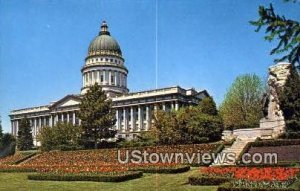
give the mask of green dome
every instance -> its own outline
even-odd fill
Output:
[[[88,56],[97,55],[113,55],[122,56],[122,53],[120,47],[118,43],[114,38],[110,36],[106,22],[105,21],[102,23],[101,30],[99,33],[99,36],[95,37],[90,44],[88,50]]]

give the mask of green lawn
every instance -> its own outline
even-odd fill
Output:
[[[0,191],[5,190],[14,190],[23,191],[28,190],[32,191],[39,190],[48,191],[46,190],[64,191],[68,191],[99,190],[112,191],[127,190],[132,190],[143,191],[141,190],[153,191],[182,190],[187,190],[216,191],[217,187],[211,186],[192,186],[187,183],[188,177],[197,171],[196,169],[193,169],[188,172],[177,174],[146,174],[141,178],[124,182],[116,183],[89,182],[68,182],[46,181],[35,181],[27,180],[28,173],[0,173]]]

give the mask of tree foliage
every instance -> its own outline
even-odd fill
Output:
[[[170,112],[158,110],[154,116],[154,126],[149,132],[144,135],[148,139],[152,136],[156,143],[164,145],[165,144],[188,144],[210,142],[220,140],[223,128],[223,124],[221,118],[217,115],[217,111],[216,104],[210,96],[209,98],[205,98],[196,106],[192,106],[181,108],[177,111],[170,111]]]
[[[23,150],[30,150],[34,146],[33,143],[32,131],[31,130],[30,121],[26,118],[22,118],[24,119],[21,119],[18,130],[17,141],[17,148],[22,151]]]
[[[275,13],[273,6],[271,5],[267,8],[263,6],[260,6],[258,11],[259,15],[259,19],[256,21],[250,21],[251,25],[257,26],[256,32],[260,31],[262,27],[266,27],[265,32],[266,34],[265,39],[269,41],[273,41],[274,39],[278,39],[279,41],[278,45],[270,51],[270,55],[276,54],[280,54],[285,52],[289,52],[281,58],[275,60],[275,62],[287,60],[295,66],[299,67],[300,59],[300,23],[294,20],[288,19]]]
[[[1,116],[0,117],[0,149],[2,146],[3,137],[4,133],[3,135],[2,123]]]
[[[38,136],[38,141],[42,142],[41,143],[41,150],[43,151],[56,150],[71,150],[79,148],[79,143],[81,135],[81,130],[80,126],[76,125],[72,125],[71,123],[58,123],[52,127],[47,126],[42,128]]]
[[[259,77],[256,75],[245,74],[247,75],[242,75],[237,77],[230,88],[225,96],[225,98],[220,107],[220,113],[223,119],[224,125],[226,129],[251,128],[258,127],[259,121],[263,116],[262,109],[262,102],[261,102],[264,90],[262,83]]]
[[[217,115],[218,113],[217,109],[216,104],[213,99],[213,98],[209,96],[210,97],[206,97],[200,102],[198,107],[201,112],[205,114],[212,115]]]
[[[115,137],[116,131],[113,130],[116,120],[115,117],[115,113],[112,108],[112,101],[107,98],[106,94],[97,83],[91,87],[87,92],[82,98],[80,106],[79,118],[81,119],[81,123],[83,130],[83,139],[85,143],[93,142],[95,148],[97,148],[97,143],[103,139]]]
[[[300,77],[296,70],[293,67],[289,76],[281,92],[279,96],[281,111],[282,109],[283,113],[286,123],[287,130],[287,134],[289,138],[300,138]]]
[[[1,144],[2,146],[0,148],[0,158],[3,157],[10,155],[13,155],[15,153],[16,141],[15,137],[11,134],[7,133],[4,133],[2,138],[2,142]]]

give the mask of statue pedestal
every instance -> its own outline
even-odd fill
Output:
[[[277,138],[285,132],[285,121],[283,117],[277,117],[279,118],[271,119],[264,118],[260,120],[260,128],[272,128],[273,130],[272,134],[272,138]]]

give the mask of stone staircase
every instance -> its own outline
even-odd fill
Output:
[[[236,165],[236,161],[246,145],[247,145],[247,143],[255,141],[255,138],[237,138],[235,142],[230,146],[229,147],[225,147],[220,153],[218,153],[217,157],[214,161],[211,166],[221,166],[232,165]]]

